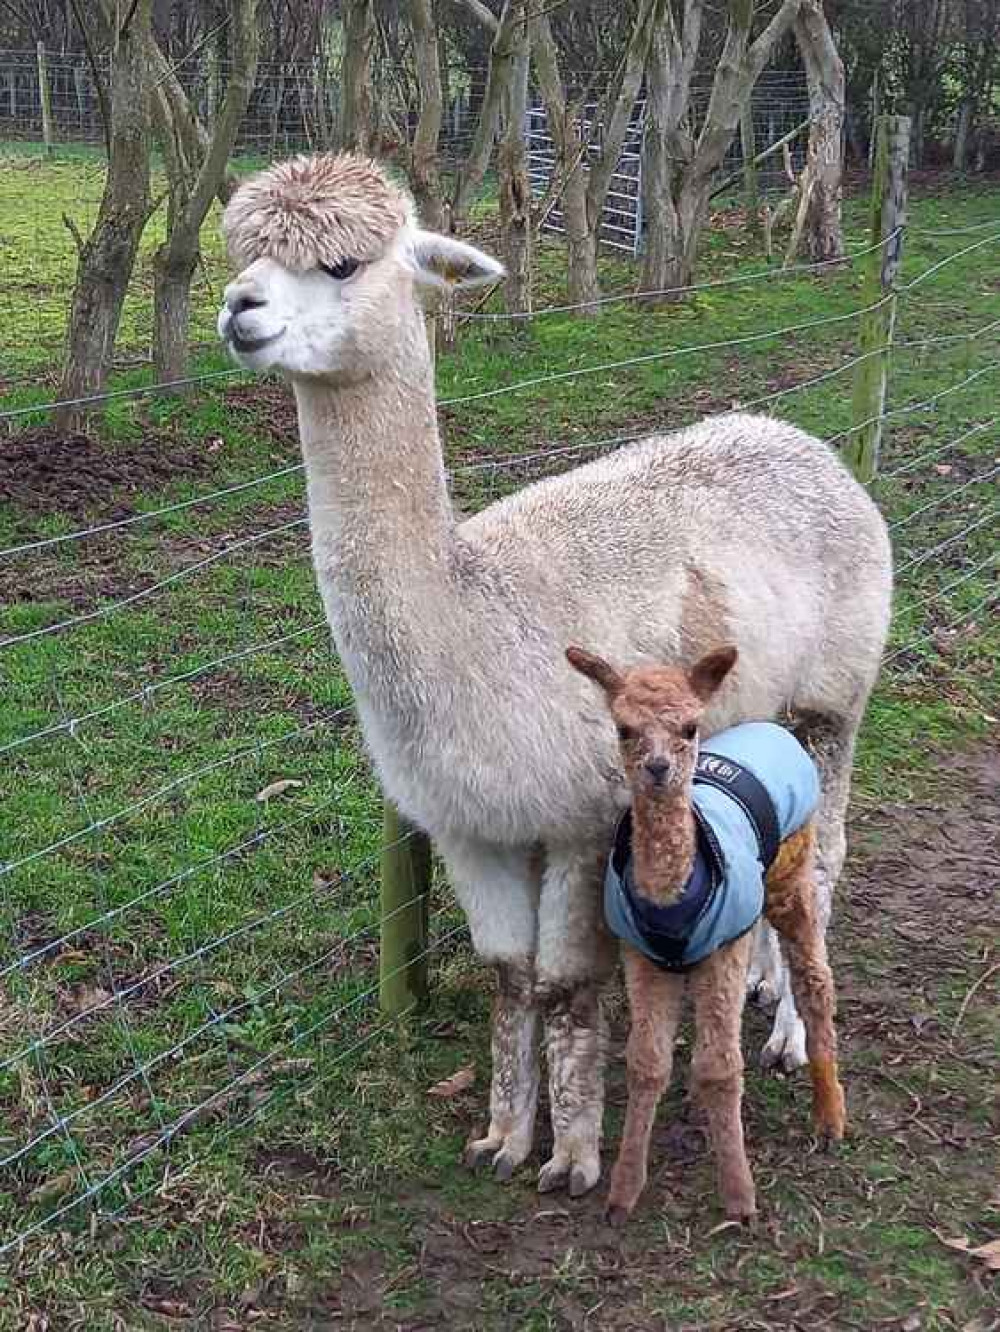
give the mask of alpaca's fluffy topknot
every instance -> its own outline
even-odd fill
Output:
[[[292,271],[304,271],[319,264],[335,265],[349,258],[368,262],[381,256],[395,234],[408,219],[412,207],[407,196],[372,160],[347,153],[304,155],[279,163],[243,183],[226,206],[222,225],[231,261],[240,269],[262,257],[272,258]]]

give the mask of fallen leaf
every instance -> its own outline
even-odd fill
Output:
[[[943,476],[949,475],[953,470],[952,465],[944,464],[935,464],[934,467],[935,472]]]
[[[46,1204],[69,1192],[77,1184],[77,1173],[75,1169],[69,1169],[58,1174],[43,1182],[30,1193],[29,1198],[31,1202]]]
[[[920,1332],[922,1325],[922,1320],[919,1313],[913,1312],[904,1319],[901,1325],[901,1332]]]
[[[1000,1271],[1000,1238],[972,1248],[968,1237],[947,1238],[938,1234],[941,1243],[952,1249],[982,1260],[990,1271]]]
[[[451,1098],[458,1095],[472,1087],[475,1081],[475,1072],[473,1066],[465,1066],[428,1089],[427,1095],[444,1099]]]
[[[111,993],[98,985],[87,982],[81,982],[71,990],[67,997],[67,1006],[72,1008],[78,1014],[83,1014],[93,1009],[104,1008],[113,997]]]
[[[970,1255],[983,1261],[990,1271],[1000,1271],[1000,1239],[995,1239],[970,1250]]]
[[[191,1306],[185,1300],[147,1295],[141,1298],[142,1306],[150,1311],[168,1318],[189,1318],[192,1312]]]
[[[279,779],[264,787],[256,796],[256,802],[264,803],[293,789],[302,787],[304,782],[294,779]]]

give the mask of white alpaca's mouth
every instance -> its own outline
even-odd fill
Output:
[[[283,326],[273,333],[260,336],[247,336],[238,332],[236,319],[227,308],[223,307],[220,311],[217,323],[217,330],[221,339],[233,354],[244,356],[251,356],[269,347],[282,337],[288,326]]]
[[[260,351],[272,344],[282,337],[285,331],[284,327],[273,334],[261,337],[251,338],[242,337],[236,333],[231,323],[227,335],[228,342],[235,351],[241,354],[252,354]]]

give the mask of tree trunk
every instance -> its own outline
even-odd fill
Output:
[[[957,121],[953,155],[953,169],[958,172],[965,172],[968,158],[968,149],[972,124],[972,101],[968,98],[963,98],[959,108]]]
[[[736,134],[760,73],[776,46],[797,17],[803,0],[784,0],[758,36],[751,42],[755,7],[747,0],[729,0],[726,37],[716,63],[709,99],[699,128],[694,127],[697,117],[691,102],[691,77],[697,63],[704,0],[685,0],[680,27],[671,5],[664,6],[654,33],[648,78],[649,102],[644,158],[646,221],[646,250],[640,282],[650,301],[678,299],[693,280],[698,246],[708,214],[712,180]]]
[[[545,9],[531,17],[532,47],[538,81],[556,151],[559,175],[563,184],[562,203],[567,251],[569,303],[579,306],[577,313],[584,316],[596,312],[599,295],[597,256],[601,220],[611,180],[617,166],[643,78],[656,25],[666,6],[662,0],[640,0],[619,72],[595,113],[602,130],[599,150],[582,138],[582,109],[569,105],[559,66],[559,56]]]
[[[506,269],[505,298],[506,310],[513,314],[531,309],[531,279],[532,203],[525,137],[525,123],[528,103],[529,49],[526,12],[523,0],[513,0],[519,10],[519,20],[511,33],[512,69],[504,85],[504,130],[498,153],[499,198],[503,256]]]
[[[157,379],[165,383],[182,379],[187,375],[189,363],[188,333],[190,320],[190,288],[197,265],[198,252],[191,254],[189,248],[164,244],[154,258],[154,319],[153,342]]]
[[[373,0],[345,0],[343,7],[344,51],[343,56],[339,140],[341,148],[366,153],[372,152],[374,136],[372,60],[376,32]]]
[[[804,0],[794,25],[795,35],[806,70],[810,104],[810,123],[803,197],[806,209],[802,222],[801,242],[811,262],[825,262],[843,257],[844,247],[841,219],[845,88],[845,72],[823,9],[823,0]],[[796,257],[790,248],[788,259]]]
[[[170,196],[167,239],[157,252],[154,264],[154,361],[159,381],[172,382],[186,378],[189,368],[190,287],[200,256],[200,231],[209,209],[222,184],[232,148],[254,86],[259,46],[255,0],[230,0],[230,42],[231,66],[224,99],[215,121],[211,138],[194,163],[185,160],[185,150],[193,144],[186,126],[190,115],[187,105],[172,101],[159,86],[156,95],[157,116],[168,176]]]
[[[456,176],[451,208],[451,230],[458,231],[465,223],[471,206],[487,170],[502,114],[509,108],[512,82],[517,76],[517,61],[522,50],[527,51],[526,14],[526,0],[504,0],[503,10],[494,30],[484,95],[479,110],[470,148]],[[527,92],[525,87],[525,110],[527,103]]]
[[[409,0],[415,66],[420,94],[419,118],[409,155],[410,180],[423,226],[440,230],[444,223],[444,208],[438,164],[438,151],[443,112],[443,98],[437,37],[431,0]]]
[[[564,179],[564,185],[561,204],[566,242],[567,266],[567,291],[569,303],[579,307],[574,313],[583,316],[596,312],[600,291],[597,267],[598,234],[588,211],[587,176],[584,161],[588,148],[582,141],[574,110],[570,107],[565,113],[565,119],[556,142],[564,145],[557,160]]]
[[[690,175],[681,185],[676,201],[667,193],[663,200],[658,229],[659,235],[655,272],[644,267],[642,289],[651,293],[643,302],[650,304],[673,303],[684,299],[693,281],[700,242],[709,214],[710,189],[707,184]]]
[[[104,190],[95,227],[80,251],[67,336],[66,354],[59,392],[60,399],[71,400],[90,397],[103,392],[111,364],[123,304],[143,229],[149,214],[150,186],[149,97],[144,50],[149,34],[151,0],[139,0],[113,43],[111,68],[110,153]],[[87,404],[63,406],[56,414],[56,425],[65,432],[80,429],[87,415]]]

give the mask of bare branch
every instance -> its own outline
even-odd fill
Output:
[[[587,193],[588,207],[593,217],[602,209],[612,176],[617,166],[645,72],[654,31],[667,0],[641,0],[628,46],[615,85],[609,93],[599,117],[605,125],[600,158],[593,165],[589,174]]]
[[[66,212],[62,212],[62,220],[64,225],[70,233],[72,237],[77,251],[78,257],[82,255],[85,243],[79,229],[73,219]]]
[[[95,87],[100,108],[105,142],[105,149],[109,156],[111,151],[111,100],[107,82],[103,75],[95,47],[91,30],[81,10],[80,0],[69,0],[80,31]]]
[[[506,0],[491,48],[486,86],[471,146],[464,162],[457,175],[453,191],[452,224],[455,228],[464,217],[485,174],[497,135],[503,103],[515,74],[517,45],[514,36],[514,27],[525,22],[525,0]]]
[[[491,33],[496,34],[500,26],[500,22],[481,0],[456,0],[461,4],[475,17],[478,22],[488,29]]]

